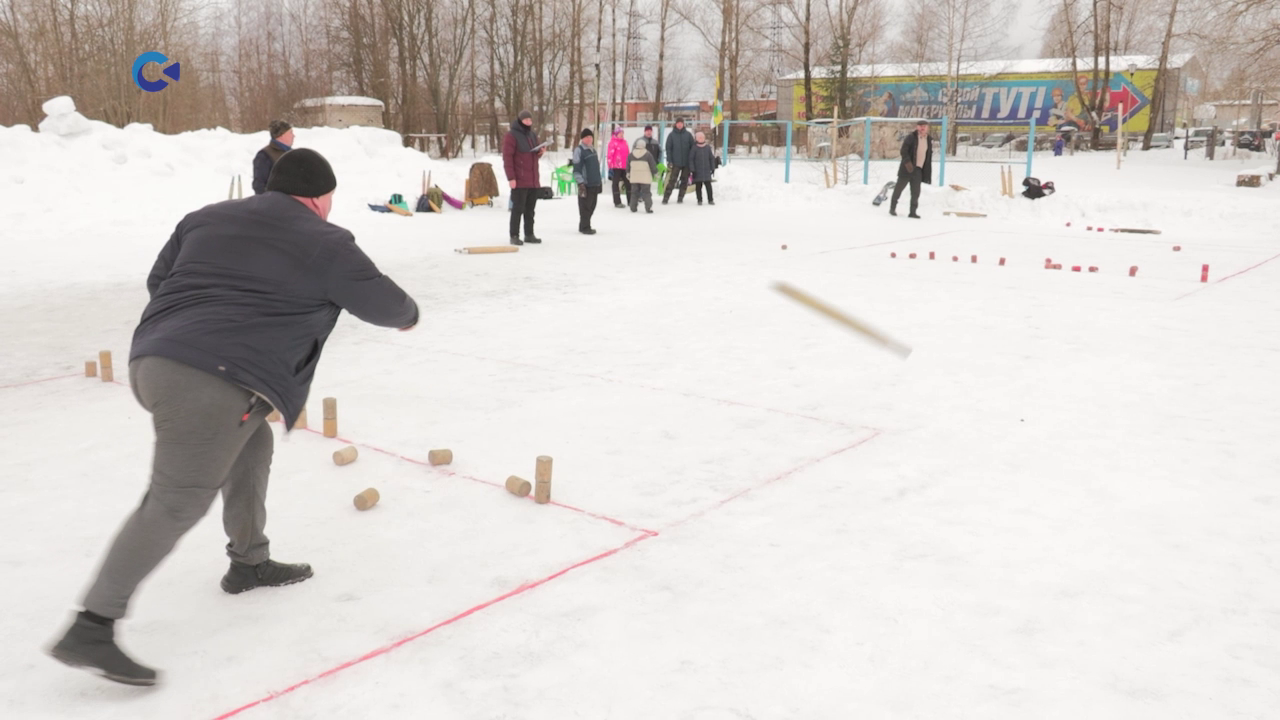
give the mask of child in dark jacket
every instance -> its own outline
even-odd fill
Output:
[[[637,139],[631,152],[627,158],[627,171],[631,185],[631,191],[629,197],[629,203],[632,213],[637,212],[639,203],[643,199],[646,209],[646,213],[652,213],[653,202],[651,185],[654,177],[657,173],[657,164],[649,147],[650,143],[644,137]]]
[[[711,182],[715,167],[716,157],[703,132],[698,132],[695,137],[696,143],[690,155],[690,169],[699,206],[703,203],[702,194],[705,187],[709,205],[715,206]]]

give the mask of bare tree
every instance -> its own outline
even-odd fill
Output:
[[[1143,150],[1149,150],[1151,145],[1152,137],[1156,129],[1156,120],[1162,116],[1166,101],[1167,85],[1166,75],[1169,55],[1178,13],[1179,0],[1171,0],[1154,83],[1154,89],[1149,116],[1148,126],[1143,138]]]
[[[657,0],[659,4],[659,31],[656,74],[656,86],[653,101],[653,118],[660,118],[662,113],[662,105],[664,94],[664,83],[666,79],[666,59],[668,31],[671,27],[670,23],[674,20],[673,14],[674,0]]]

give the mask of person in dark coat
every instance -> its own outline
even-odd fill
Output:
[[[512,202],[509,231],[510,243],[517,246],[526,243],[537,244],[543,241],[534,234],[534,214],[540,186],[539,162],[545,151],[545,147],[541,147],[533,126],[532,114],[526,110],[520,113],[503,140],[502,152],[505,173],[511,188]],[[523,218],[524,240],[520,240],[519,233]]]
[[[589,128],[582,129],[580,144],[575,149],[572,155],[571,164],[578,189],[580,218],[579,232],[589,235],[596,235],[596,230],[591,227],[591,219],[596,207],[603,186],[598,152],[594,148],[594,132]]]
[[[674,129],[666,138],[667,176],[669,180],[664,190],[663,204],[667,204],[674,188],[679,184],[678,204],[682,202],[687,189],[690,155],[694,145],[693,135],[686,129],[683,118],[676,120]]]
[[[646,125],[644,129],[644,139],[646,144],[646,148],[653,158],[656,165],[662,163],[662,151],[661,146],[658,141],[654,138],[652,125]]]
[[[294,141],[294,133],[291,125],[283,120],[276,120],[269,123],[270,142],[255,155],[253,162],[254,175],[251,183],[254,194],[261,194],[266,191],[266,187],[272,168],[284,153],[290,150]]]
[[[259,587],[290,585],[312,577],[310,565],[281,563],[271,559],[265,530],[265,502],[274,438],[266,416],[278,409],[288,431],[294,428],[306,400],[325,344],[343,310],[372,325],[409,330],[419,321],[419,306],[357,246],[351,232],[326,221],[337,181],[328,162],[314,150],[300,149],[285,153],[274,166],[264,194],[209,205],[182,218],[146,278],[150,299],[135,331],[129,359],[129,384],[138,402],[153,416],[156,438],[150,484],[140,504],[117,533],[71,627],[49,653],[68,666],[89,668],[112,680],[131,685],[154,685],[158,673],[126,656],[114,640],[114,622],[124,617],[134,592],[221,495],[230,567],[220,583],[225,593],[236,594]]]
[[[698,205],[702,205],[703,201],[702,197],[703,189],[706,190],[708,204],[714,206],[714,200],[712,186],[712,176],[714,172],[716,159],[712,148],[706,139],[704,133],[698,132],[695,137],[696,143],[690,155],[690,168],[697,198]]]
[[[896,216],[896,206],[904,189],[909,185],[911,192],[909,217],[919,219],[917,212],[921,183],[931,183],[932,139],[928,134],[929,124],[927,120],[922,119],[917,121],[916,132],[910,134],[905,138],[901,147],[901,160],[898,172],[898,179],[893,191],[890,206],[890,214]]]

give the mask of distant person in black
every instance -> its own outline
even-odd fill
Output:
[[[261,194],[265,192],[269,177],[274,166],[284,154],[290,150],[294,141],[294,133],[291,125],[283,120],[275,120],[270,123],[269,128],[271,139],[267,146],[259,150],[253,161],[254,172],[252,187],[255,194]]]

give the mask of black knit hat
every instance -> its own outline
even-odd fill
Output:
[[[518,114],[517,119],[521,121],[528,119],[532,119],[532,115],[530,111],[524,110]]]
[[[282,120],[273,120],[269,125],[269,132],[272,139],[278,138],[293,128],[291,124]]]
[[[266,190],[280,192],[301,197],[315,198],[323,196],[336,189],[336,178],[330,165],[324,157],[314,150],[304,148],[290,150],[282,155],[274,165],[266,185]]]
[[[589,128],[584,128],[580,134],[580,138],[594,137],[593,131]]]
[[[653,128],[653,126],[651,125],[646,125],[644,128],[645,131],[651,131]]]

